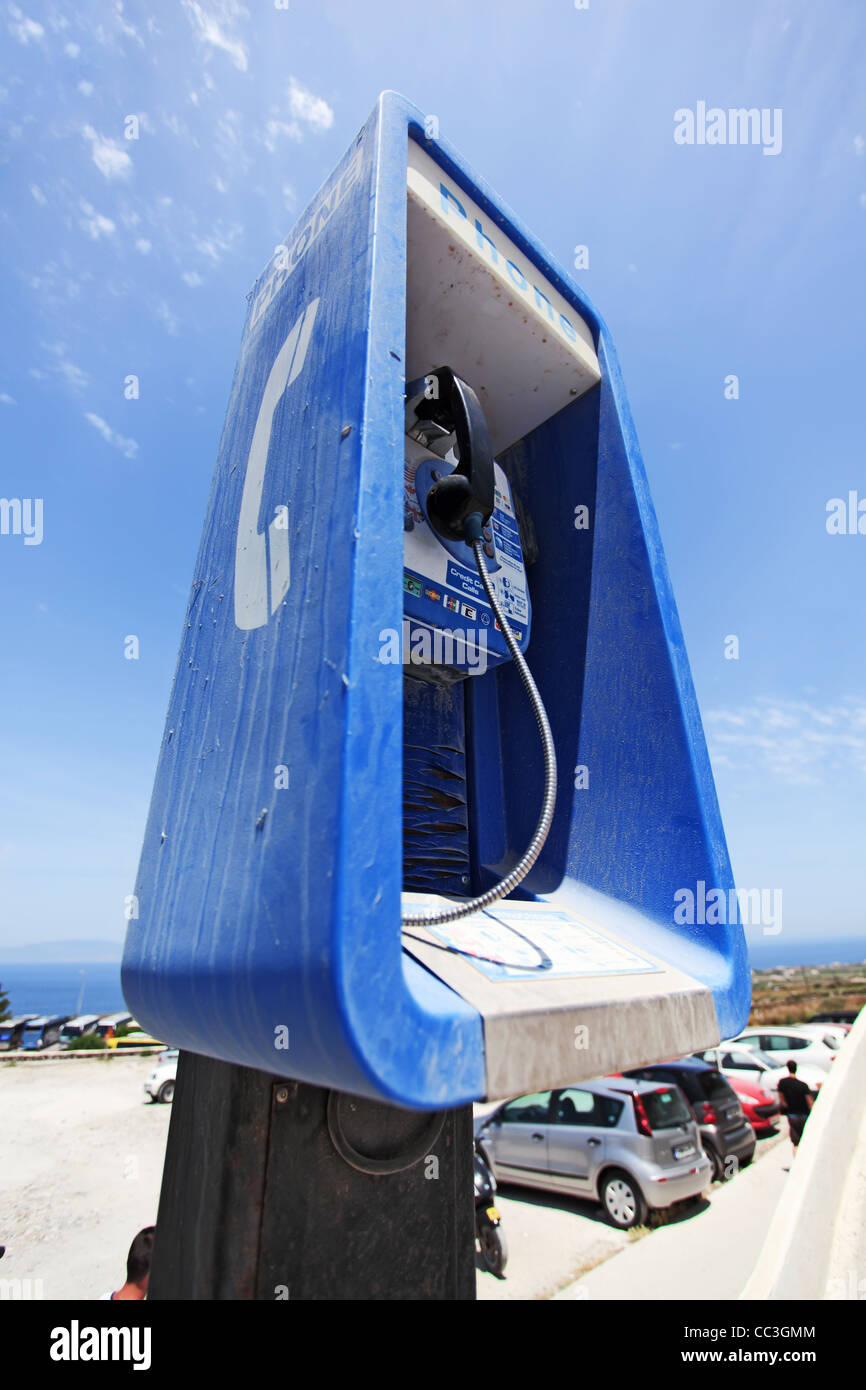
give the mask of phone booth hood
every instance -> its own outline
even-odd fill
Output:
[[[750,977],[743,930],[731,912],[682,912],[683,900],[733,903],[735,891],[703,730],[648,485],[610,333],[579,287],[445,139],[427,138],[424,113],[388,91],[253,288],[190,594],[125,945],[122,985],[130,1010],[152,1034],[193,1052],[410,1107],[433,1109],[529,1092],[708,1047],[739,1032],[749,1015]],[[497,458],[531,516],[538,537],[527,660],[546,704],[557,748],[559,791],[551,836],[523,887],[466,935],[400,934],[404,878],[404,764],[410,756],[462,788],[472,891],[506,873],[531,837],[543,774],[533,718],[511,664],[472,677],[424,707],[421,742],[403,747],[411,701],[401,663],[382,659],[383,635],[403,630],[405,385],[445,361],[466,377],[484,405]],[[514,930],[543,945],[550,968],[528,960]],[[410,900],[435,900],[437,876],[432,872]],[[435,819],[428,828],[436,863],[446,861]],[[502,931],[518,953],[503,964]],[[501,942],[483,961],[488,931]]]

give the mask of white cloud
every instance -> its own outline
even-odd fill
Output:
[[[82,390],[87,384],[89,379],[86,373],[70,361],[64,360],[57,363],[56,370],[71,387],[76,390]]]
[[[115,223],[109,218],[97,212],[90,203],[83,199],[80,203],[81,210],[85,214],[84,218],[80,221],[80,225],[93,240],[98,240],[102,237],[112,235],[116,229]]]
[[[279,136],[286,135],[299,141],[302,137],[301,127],[295,122],[287,122],[275,119],[271,119],[266,122],[263,140],[266,147],[271,153],[275,150]]]
[[[247,12],[240,6],[223,4],[220,9],[224,12],[218,17],[212,13],[208,13],[194,0],[182,0],[198,40],[226,53],[239,70],[245,72],[248,64],[246,51],[240,40],[225,33],[220,20],[225,22]]]
[[[41,41],[45,34],[44,26],[24,15],[20,9],[13,4],[9,6],[9,13],[11,17],[11,21],[8,26],[10,31],[20,44],[27,45],[32,40]]]
[[[197,271],[187,271],[182,274],[182,278],[187,285],[191,287],[198,287],[204,283],[203,278]]]
[[[177,336],[180,328],[180,321],[166,301],[162,300],[156,307],[155,313],[157,318],[165,327],[167,332],[172,336]]]
[[[112,14],[108,14],[108,6],[104,3],[98,8],[103,22],[94,25],[91,31],[93,38],[103,47],[116,48],[122,46],[119,41],[121,36],[132,38],[143,48],[144,43],[140,35],[133,25],[125,21],[122,0],[115,0]]]
[[[99,416],[91,412],[85,412],[84,417],[102,436],[107,443],[118,450],[128,459],[134,458],[138,452],[138,444],[134,439],[125,437],[120,434],[108,425],[106,421]]]
[[[64,47],[64,51],[66,55],[73,59],[77,58],[81,52],[80,47],[77,43],[69,42]]]
[[[315,130],[327,130],[333,125],[334,112],[323,98],[317,97],[302,86],[292,76],[289,86],[289,111],[292,116]]]
[[[139,251],[142,254],[149,254],[152,248],[152,244],[147,238],[138,238],[135,243],[135,249]]]
[[[847,771],[866,775],[866,699],[847,698],[822,708],[806,701],[759,698],[753,704],[732,709],[709,710],[704,717],[713,764],[741,775],[748,771],[766,774],[793,785],[818,785],[831,776]]]
[[[854,138],[853,143],[855,153],[861,157],[866,147],[866,141],[862,135],[858,133]]]
[[[79,278],[71,277],[65,259],[61,261],[47,261],[37,274],[28,274],[23,277],[28,287],[41,296],[43,305],[68,311],[70,301],[78,299],[84,286],[95,277],[91,271],[82,272]]]
[[[30,188],[31,195],[38,204],[43,206],[47,203],[47,199],[44,193],[37,185],[33,184]]]
[[[14,398],[6,392],[0,392],[0,403],[7,405],[13,405],[17,404]]]
[[[74,390],[78,391],[83,390],[88,383],[89,379],[88,375],[67,357],[65,344],[58,342],[53,344],[47,343],[42,344],[43,348],[56,358],[50,369],[60,377]]]
[[[116,23],[121,32],[130,37],[134,38],[139,44],[144,44],[135,27],[126,21],[123,14],[123,5],[122,0],[115,0],[115,5]]]
[[[251,167],[253,160],[250,148],[251,142],[244,132],[242,115],[236,110],[228,109],[216,120],[213,136],[213,151],[229,168],[232,177],[236,178],[242,175]]]
[[[194,243],[197,250],[215,264],[219,264],[224,254],[232,251],[238,241],[242,237],[244,229],[242,225],[235,223],[228,228],[219,220],[207,236],[196,239]]]
[[[307,130],[321,131],[329,129],[333,123],[333,112],[328,103],[300,85],[295,79],[291,77],[288,92],[288,119],[285,119],[278,106],[270,107],[270,116],[265,125],[262,140],[268,150],[273,152],[280,138],[284,136],[299,141],[303,139]]]
[[[82,95],[90,97],[94,90],[94,85],[91,81],[83,80],[77,84],[77,89]]]
[[[85,125],[82,130],[83,137],[91,143],[91,156],[98,169],[107,179],[128,177],[132,167],[131,156],[117,142],[107,137],[101,136],[91,125]]]

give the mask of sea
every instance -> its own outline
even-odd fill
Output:
[[[811,940],[784,939],[784,932],[775,938],[754,936],[747,932],[747,942],[751,964],[754,969],[768,969],[789,966],[817,966],[837,963],[856,964],[866,961],[866,936],[839,938],[822,938]]]
[[[31,1013],[46,1015],[104,1014],[127,1010],[121,987],[119,963],[92,962],[78,965],[71,963],[35,964],[20,962],[5,964],[0,959],[0,989],[9,996],[12,1015]]]
[[[121,988],[119,963],[87,963],[30,964],[20,962],[4,965],[0,959],[0,988],[9,995],[12,1015],[26,1013],[75,1015],[79,1013],[100,1014],[122,1011],[126,1008]],[[749,937],[748,946],[752,966],[757,969],[866,961],[866,939],[853,937],[810,940],[786,939]]]

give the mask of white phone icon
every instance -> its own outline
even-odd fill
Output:
[[[284,392],[298,376],[304,365],[320,301],[317,297],[306,307],[287,336],[272,365],[261,401],[248,458],[237,531],[235,563],[234,610],[236,627],[249,631],[265,625],[284,597],[290,586],[289,532],[285,522],[285,510],[269,524],[267,532],[258,531],[259,516],[275,411]],[[270,605],[267,599],[270,578]]]

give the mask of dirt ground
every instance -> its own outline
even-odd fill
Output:
[[[0,1242],[7,1247],[0,1265],[1,1278],[40,1281],[31,1285],[32,1295],[48,1299],[95,1299],[123,1284],[128,1247],[139,1228],[155,1222],[171,1106],[148,1103],[142,1085],[154,1062],[152,1056],[0,1064]]]

